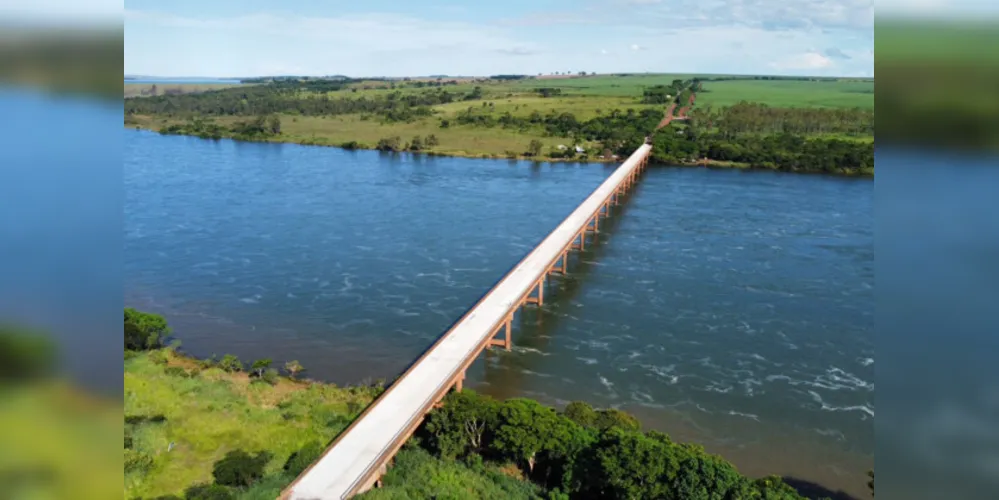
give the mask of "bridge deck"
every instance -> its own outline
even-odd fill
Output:
[[[368,488],[379,478],[390,459],[432,408],[454,384],[464,378],[464,371],[492,339],[496,332],[544,279],[558,260],[565,254],[579,235],[584,236],[589,224],[613,196],[630,186],[645,163],[651,147],[645,144],[638,149],[554,230],[449,330],[334,441],[321,458],[308,469],[282,493],[282,498],[299,500],[346,498]]]

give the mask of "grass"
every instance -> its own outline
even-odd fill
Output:
[[[697,93],[697,106],[711,105],[715,107],[728,106],[743,101],[763,103],[773,107],[811,107],[834,108],[853,107],[874,108],[874,81],[828,81],[770,80],[730,80],[728,81],[709,81],[704,83],[705,92]]]
[[[423,139],[432,134],[438,138],[440,145],[423,151],[447,156],[505,158],[509,150],[519,155],[526,151],[531,140],[536,139],[542,142],[545,153],[559,144],[571,145],[572,141],[568,138],[544,137],[540,132],[525,134],[513,129],[455,126],[439,128],[440,118],[449,116],[454,113],[444,113],[438,117],[410,122],[383,123],[376,118],[362,119],[361,115],[342,115],[327,117],[314,117],[282,115],[282,134],[274,139],[278,142],[332,146],[339,146],[348,141],[356,141],[360,149],[373,149],[380,139],[398,135],[404,143],[419,135]],[[136,117],[136,125],[140,128],[157,130],[174,123],[182,123],[182,120],[165,120],[148,117]],[[227,125],[246,119],[241,117],[223,117],[216,120],[219,124]]]
[[[159,84],[137,83],[130,83],[126,82],[124,85],[124,97],[153,96],[152,87],[156,87],[156,95],[164,95],[168,90],[183,93],[191,93],[202,92],[221,89],[241,85],[238,83],[163,83]]]
[[[120,401],[92,399],[77,389],[56,381],[17,386],[0,385],[0,486],[2,498],[73,498],[85,500],[99,500],[118,497],[123,460],[119,450],[122,428]]]
[[[198,372],[197,363],[165,349],[160,354],[144,353],[125,361],[124,382],[124,408],[126,416],[164,416],[164,422],[135,425],[132,430],[134,449],[152,457],[152,465],[147,472],[129,472],[124,479],[124,498],[145,497],[181,493],[192,484],[212,482],[212,465],[229,451],[240,449],[251,453],[266,450],[274,455],[267,468],[269,478],[253,490],[266,495],[280,491],[292,478],[283,476],[281,468],[291,453],[310,441],[329,442],[373,399],[374,393],[368,388],[338,388],[332,385],[293,381],[282,377],[274,387],[263,383],[252,383],[245,373],[227,373],[215,367]],[[180,373],[167,367],[176,367],[188,373]],[[157,362],[157,356],[163,356],[166,363]]]

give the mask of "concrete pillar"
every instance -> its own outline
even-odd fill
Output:
[[[538,283],[537,287],[538,293],[537,304],[542,307],[544,300],[544,292],[545,278],[542,278]]]
[[[455,381],[454,387],[456,392],[461,392],[463,389],[463,381],[465,377],[465,373],[463,370],[458,376]]]
[[[511,333],[511,329],[512,317],[507,317],[505,324],[505,347],[507,351],[510,351],[512,346]]]
[[[567,272],[567,262],[568,254],[567,252],[562,254],[561,259],[561,270],[562,274],[566,274]]]

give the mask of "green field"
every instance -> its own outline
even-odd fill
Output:
[[[857,107],[870,109],[874,107],[874,81],[824,81],[772,80],[730,80],[704,82],[704,90],[697,95],[697,104],[701,106],[709,104],[716,107],[733,105],[741,101],[762,103],[775,107],[799,107],[848,108]]]

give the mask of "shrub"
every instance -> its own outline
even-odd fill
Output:
[[[355,141],[348,141],[341,144],[341,148],[349,150],[355,150],[360,148],[359,142]]]
[[[279,372],[275,369],[271,368],[266,370],[263,375],[261,379],[266,383],[272,385],[276,385],[279,381]]]
[[[186,500],[234,500],[236,497],[230,489],[220,484],[203,484],[191,486],[184,491]]]
[[[218,366],[224,371],[232,373],[241,372],[243,368],[242,362],[235,355],[227,354],[219,361]]]
[[[320,442],[314,441],[306,444],[296,451],[291,454],[283,467],[285,471],[291,475],[296,476],[300,475],[303,471],[319,458],[325,449]]]
[[[168,357],[164,351],[154,351],[149,354],[149,358],[153,363],[163,365],[168,362]]]
[[[200,360],[198,361],[198,365],[203,369],[208,369],[213,367],[218,366],[219,362],[216,355],[214,353],[212,356],[206,359]]]
[[[284,366],[285,370],[289,373],[290,378],[295,379],[297,378],[298,374],[304,370],[304,368],[298,360],[293,360],[288,362]]]
[[[225,457],[215,463],[213,467],[213,476],[218,484],[237,487],[246,487],[263,477],[265,467],[270,459],[270,455],[267,451],[252,455],[240,449],[228,452]]]
[[[383,151],[400,151],[401,139],[399,136],[392,136],[394,137],[383,138],[379,140],[376,149]]]
[[[53,370],[56,358],[55,344],[43,335],[33,331],[28,331],[10,327],[0,324],[0,381],[32,379],[45,377]]]
[[[128,448],[124,450],[124,473],[135,473],[144,474],[153,466],[153,460],[151,456],[145,453]]]
[[[163,346],[163,340],[170,332],[165,319],[160,315],[142,312],[132,308],[124,308],[124,350],[143,350],[156,349]]]
[[[187,372],[183,368],[176,366],[169,366],[164,369],[165,374],[169,376],[187,376]]]

